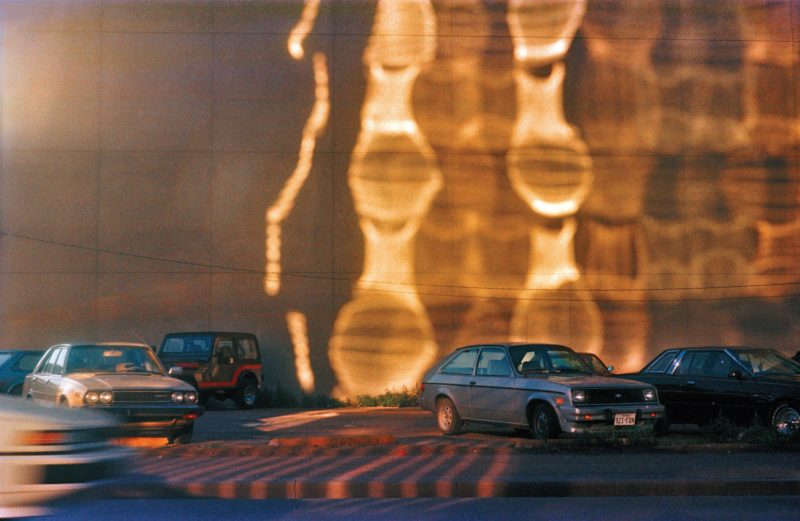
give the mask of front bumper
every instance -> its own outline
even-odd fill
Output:
[[[115,435],[164,436],[176,430],[193,423],[197,417],[203,416],[204,408],[198,405],[172,405],[160,404],[156,405],[138,404],[113,404],[105,406],[92,406],[91,410],[100,410],[113,414],[121,423],[115,427]]]
[[[563,432],[571,433],[592,432],[599,432],[628,427],[652,427],[657,420],[665,418],[665,410],[663,405],[657,404],[635,404],[626,406],[614,405],[594,405],[578,407],[567,407],[559,409],[559,421]],[[635,425],[625,426],[615,426],[614,421],[615,415],[635,413]]]

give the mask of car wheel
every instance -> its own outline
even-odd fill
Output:
[[[546,404],[540,404],[535,407],[530,418],[530,427],[532,435],[536,439],[547,439],[557,437],[560,432],[560,428],[557,417],[550,406]]]
[[[258,386],[254,380],[248,379],[239,384],[239,386],[236,391],[234,399],[239,409],[251,409],[255,407],[258,397]]]
[[[191,442],[193,434],[194,426],[194,422],[170,434],[168,440],[170,444],[187,444]]]
[[[653,426],[654,432],[658,435],[664,435],[668,434],[671,424],[668,418],[664,417],[656,420]]]
[[[460,432],[462,425],[462,421],[456,408],[452,401],[448,398],[441,398],[437,403],[436,411],[438,427],[444,435],[454,435]]]
[[[773,412],[771,424],[778,434],[788,436],[800,433],[800,414],[797,407],[791,404],[784,403],[777,406]]]

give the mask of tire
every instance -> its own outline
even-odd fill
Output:
[[[253,379],[248,379],[241,382],[237,388],[234,395],[234,400],[237,406],[241,410],[245,410],[254,408],[258,400],[259,389],[257,384]]]
[[[187,444],[191,442],[193,434],[194,427],[194,423],[192,423],[180,429],[175,431],[169,435],[168,440],[170,444]]]
[[[671,424],[670,420],[666,417],[656,420],[653,426],[654,431],[657,435],[662,436],[668,434]]]
[[[437,401],[436,410],[437,423],[440,430],[444,435],[455,435],[460,433],[463,422],[453,402],[448,398],[442,398]]]
[[[550,406],[546,404],[538,404],[534,409],[529,420],[531,433],[534,439],[547,439],[556,438],[559,434],[561,430],[556,415]]]
[[[783,403],[776,407],[771,416],[771,425],[776,430],[779,435],[788,436],[797,435],[800,431],[800,408],[793,404]]]

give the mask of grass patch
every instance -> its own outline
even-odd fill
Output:
[[[582,448],[626,448],[630,447],[639,448],[648,448],[656,446],[658,442],[656,434],[652,428],[646,427],[633,427],[622,429],[622,428],[604,432],[585,432],[574,435],[575,445]]]
[[[358,395],[352,404],[359,407],[415,407],[419,405],[419,391],[415,390],[410,390],[404,386],[399,390],[393,390],[389,389],[378,395]]]
[[[720,417],[714,421],[701,427],[701,436],[705,441],[715,443],[744,443],[775,448],[800,448],[800,431],[788,436],[780,434],[770,426],[764,424],[756,417],[749,426],[738,425],[723,417]]]

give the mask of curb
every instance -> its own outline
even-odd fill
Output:
[[[298,480],[267,482],[263,481],[253,482],[190,483],[176,484],[153,481],[124,480],[117,483],[105,484],[82,494],[80,498],[155,499],[242,499],[261,500],[266,499],[429,498],[531,497],[688,496],[751,496],[800,495],[800,480],[663,480],[653,479],[621,480],[617,479],[597,480],[517,481],[511,480],[395,481],[333,480]]]

